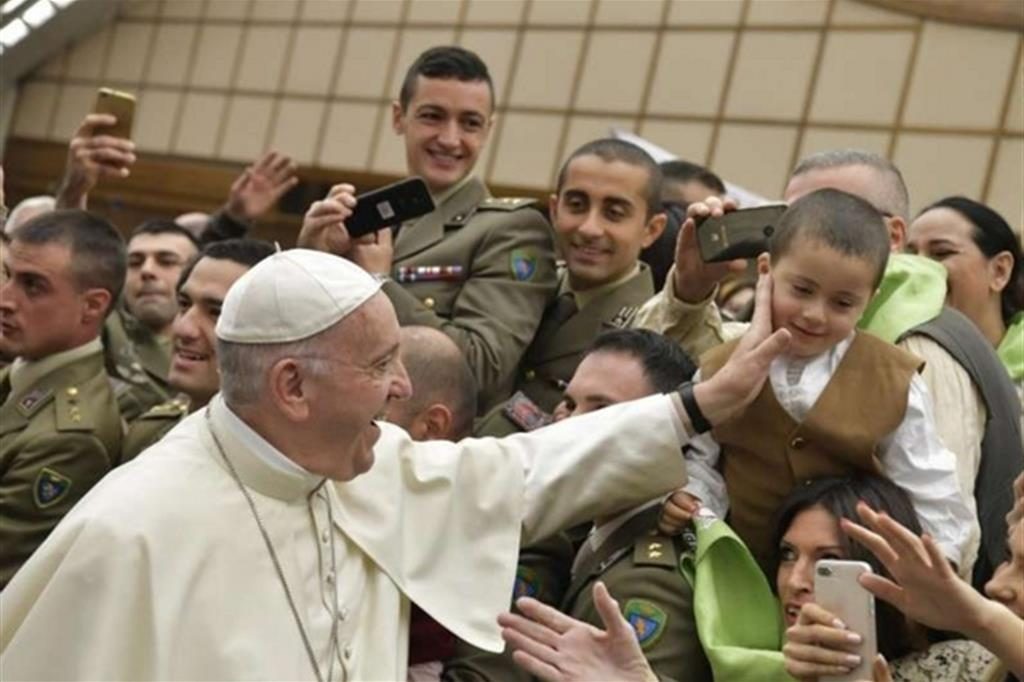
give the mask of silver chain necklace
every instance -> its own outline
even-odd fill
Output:
[[[261,519],[251,495],[242,482],[233,464],[226,454],[214,430],[208,408],[205,417],[209,431],[221,457],[226,464],[233,479],[246,500],[262,536],[300,634],[310,662],[316,677],[317,682],[324,682],[323,678],[310,641],[300,617],[282,568],[269,535]]]

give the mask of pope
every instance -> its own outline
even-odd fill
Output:
[[[267,258],[236,281],[226,296],[216,330],[222,392],[140,456],[109,474],[70,512],[0,595],[0,668],[9,679],[233,679],[398,680],[406,678],[410,604],[415,603],[455,635],[480,648],[498,652],[502,646],[496,619],[510,601],[520,543],[529,543],[591,518],[609,515],[682,486],[686,476],[679,445],[748,404],[764,382],[770,362],[788,343],[787,331],[770,334],[767,304],[727,366],[706,381],[508,438],[415,443],[402,429],[376,419],[389,405],[412,392],[399,356],[399,327],[391,304],[374,278],[340,257],[296,249]],[[761,300],[770,294],[769,280],[758,283]]]

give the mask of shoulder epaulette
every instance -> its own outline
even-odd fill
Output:
[[[83,402],[80,389],[76,386],[68,386],[55,391],[56,427],[58,431],[92,431],[95,427],[95,420],[92,406],[88,406]]]
[[[673,538],[659,534],[655,532],[639,537],[634,544],[634,550],[633,557],[635,565],[651,565],[662,566],[675,569],[679,561],[679,551]]]
[[[524,197],[505,197],[503,198],[488,198],[481,202],[478,207],[479,210],[488,210],[513,211],[536,204],[537,200],[532,198]]]
[[[188,402],[183,399],[177,398],[157,405],[151,408],[138,418],[141,419],[174,419],[182,417],[188,412]]]

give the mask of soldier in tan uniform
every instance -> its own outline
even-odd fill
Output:
[[[510,385],[517,367],[557,286],[550,226],[528,199],[492,199],[482,180],[470,175],[493,126],[494,92],[487,66],[476,55],[459,47],[438,47],[425,51],[409,68],[398,100],[393,103],[393,129],[404,138],[408,173],[424,179],[438,207],[431,213],[400,227],[394,240],[389,229],[352,244],[342,226],[354,203],[355,188],[346,184],[335,185],[325,200],[314,203],[307,213],[298,245],[326,250],[346,256],[371,273],[389,280],[383,287],[402,323],[437,327],[456,342],[465,355],[478,382],[482,408],[494,403]]]
[[[612,517],[597,519],[576,554],[564,533],[522,549],[513,597],[530,596],[558,607],[564,612],[599,627],[602,623],[592,601],[592,586],[597,579],[604,582],[634,629],[645,655],[661,681],[711,681],[711,672],[697,636],[691,588],[678,566],[685,548],[682,538],[661,536],[657,530],[660,498]],[[556,408],[556,421],[594,411],[606,406],[656,393],[687,380],[694,373],[694,364],[675,344],[655,333],[644,330],[616,330],[600,335],[585,355],[566,390],[564,402]],[[460,643],[455,657],[447,662],[443,679],[447,682],[527,680],[531,677],[513,663],[510,650],[494,655]]]
[[[549,422],[550,416],[591,341],[604,330],[628,327],[635,311],[654,294],[650,268],[639,260],[641,250],[656,240],[666,225],[660,199],[661,170],[647,153],[631,143],[614,139],[602,139],[585,144],[570,155],[559,175],[556,192],[550,199],[550,213],[565,266],[560,274],[558,298],[546,310],[539,329],[525,355],[509,399],[491,411],[478,426],[477,435],[501,436],[520,431],[527,431]]]
[[[216,366],[216,348],[214,330],[222,303],[231,284],[255,264],[274,252],[273,246],[266,242],[250,239],[231,239],[209,244],[183,270],[177,286],[178,312],[172,324],[173,355],[168,377],[170,386],[181,395],[152,407],[129,426],[123,449],[123,461],[128,461],[164,436],[188,413],[205,406],[221,386]]]
[[[106,376],[99,334],[104,319],[119,294],[125,275],[125,250],[120,234],[106,221],[79,210],[49,212],[15,229],[3,256],[6,279],[0,292],[0,352],[17,360],[0,374],[0,590],[67,512],[120,459],[121,423],[114,396]]]

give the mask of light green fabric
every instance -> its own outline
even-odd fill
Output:
[[[700,640],[710,663],[716,680],[754,682],[778,682],[792,680],[784,671],[784,661],[781,651],[782,629],[780,608],[761,570],[747,548],[727,524],[703,511],[694,521],[696,536],[696,549],[683,555],[680,566],[683,575],[690,581],[694,594],[694,613]]]
[[[858,327],[890,342],[894,342],[906,331],[934,318],[941,312],[946,296],[946,270],[938,262],[919,256],[907,254],[891,254],[879,289],[861,316]]]
[[[1020,382],[1024,377],[1024,312],[1018,312],[1011,320],[1006,332],[1001,340],[997,350],[997,354],[1009,373],[1013,382]]]

